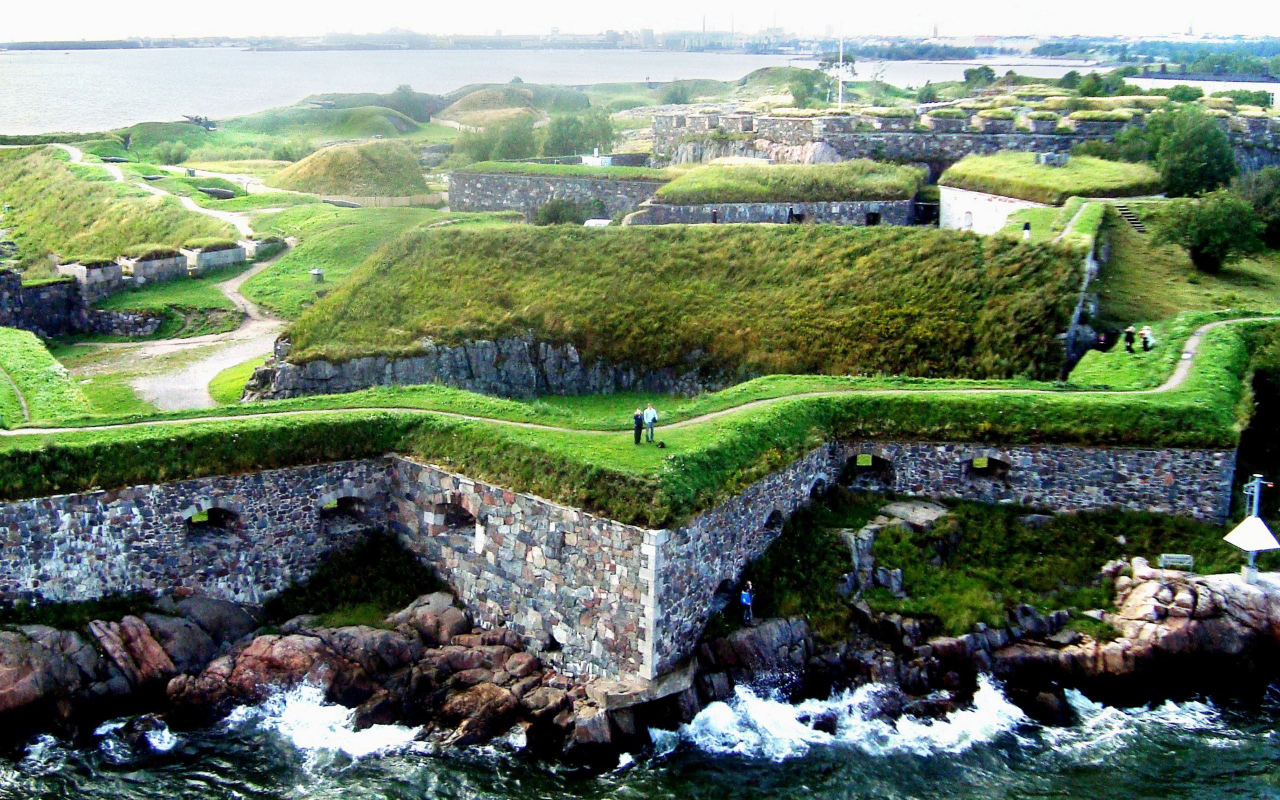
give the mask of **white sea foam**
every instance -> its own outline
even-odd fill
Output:
[[[413,748],[420,729],[396,725],[375,725],[357,732],[352,725],[350,711],[344,707],[326,702],[322,689],[304,686],[292,690],[275,693],[260,705],[236,707],[227,719],[227,724],[236,727],[249,725],[277,733],[298,749],[311,755],[344,754],[353,759],[384,755]]]
[[[1200,746],[1231,748],[1239,746],[1243,734],[1226,723],[1219,712],[1212,704],[1198,701],[1176,702],[1168,701],[1153,707],[1122,708],[1104,705],[1090,700],[1078,691],[1068,690],[1065,695],[1080,721],[1075,726],[1044,729],[1041,735],[1054,751],[1079,763],[1101,764],[1134,742],[1137,737],[1146,737],[1163,732],[1178,734],[1194,734]]]
[[[781,761],[801,754],[818,745],[848,745],[870,754],[911,753],[922,755],[960,752],[1012,730],[1027,719],[1021,710],[1007,701],[994,683],[983,677],[971,708],[951,713],[941,720],[925,720],[904,716],[895,721],[874,715],[877,696],[885,687],[873,685],[864,686],[825,701],[807,701],[795,705],[754,694],[749,688],[739,686],[730,700],[709,705],[678,732],[682,739],[707,752],[732,753]],[[834,717],[835,733],[817,730],[806,721],[821,717]]]

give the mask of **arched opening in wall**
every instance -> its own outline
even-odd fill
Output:
[[[874,226],[879,226],[881,223],[881,212],[868,212],[865,216],[865,225],[869,227]]]
[[[1001,480],[1006,479],[1012,466],[1007,462],[990,456],[978,456],[966,462],[965,470],[966,476],[972,479],[988,479]]]
[[[356,497],[348,496],[337,498],[323,504],[320,510],[320,519],[325,520],[346,520],[359,521],[365,518],[365,505],[363,499]]]
[[[763,528],[770,531],[781,530],[785,521],[784,516],[780,510],[774,509],[767,517],[764,523]]]
[[[449,528],[474,528],[477,520],[474,515],[458,502],[448,502],[436,505],[434,512],[443,525]]]
[[[546,633],[546,642],[543,647],[543,652],[558,652],[563,649],[563,645],[556,637],[552,631],[548,630]]]
[[[710,605],[711,614],[713,615],[722,611],[733,601],[736,591],[736,584],[731,579],[725,579],[718,586],[713,597]]]
[[[966,211],[963,220],[963,230],[968,231],[973,230],[974,224],[974,219],[972,211]]]
[[[219,507],[212,507],[205,510],[195,512],[186,518],[188,534],[196,535],[232,532],[240,526],[240,515],[232,510]]]
[[[829,487],[825,479],[820,478],[811,486],[808,497],[810,501],[815,501],[821,499],[827,492]]]
[[[873,490],[882,490],[890,488],[894,485],[894,470],[893,461],[871,453],[858,453],[849,459],[842,471],[839,480],[841,486],[852,489]]]

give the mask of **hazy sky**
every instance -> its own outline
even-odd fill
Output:
[[[547,33],[553,25],[565,32],[594,33],[609,29],[653,28],[657,30],[700,29],[704,14],[708,29],[729,29],[732,11],[734,29],[752,32],[775,23],[800,33],[821,33],[830,25],[849,34],[928,35],[936,21],[942,35],[1003,34],[1180,34],[1191,24],[1197,33],[1280,35],[1280,4],[1272,0],[1217,0],[1211,3],[1174,0],[1152,3],[1081,0],[1070,3],[1022,0],[877,2],[829,0],[789,3],[742,0],[731,3],[700,3],[683,0],[655,0],[615,4],[577,0],[544,1],[488,0],[479,3],[388,0],[222,0],[210,4],[185,0],[129,0],[115,4],[72,0],[38,3],[4,0],[0,16],[0,41],[122,38],[137,35],[312,35],[334,32],[366,33],[401,27],[424,33]]]

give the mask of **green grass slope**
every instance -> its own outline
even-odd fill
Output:
[[[366,107],[329,109],[304,107],[289,107],[270,110],[225,121],[222,125],[223,131],[260,134],[283,137],[301,137],[313,140],[359,139],[380,136],[390,138],[414,133],[420,129],[419,123],[399,112],[389,108],[372,106]]]
[[[32,333],[10,328],[0,328],[0,368],[5,374],[0,376],[0,413],[5,427],[17,427],[26,421],[22,414],[21,404],[14,392],[15,387],[25,401],[31,422],[37,423],[83,416],[89,414],[89,404],[79,388],[69,381],[66,369],[52,356],[41,341]]]
[[[187,210],[175,199],[151,195],[137,188],[109,182],[81,180],[70,170],[61,151],[43,150],[35,151],[0,151],[0,200],[13,206],[5,221],[19,245],[21,263],[34,278],[50,272],[47,256],[54,253],[65,259],[85,257],[115,258],[131,245],[150,243],[177,246],[193,239],[209,237],[235,238],[233,226]]]
[[[861,200],[905,200],[914,197],[925,178],[924,169],[860,159],[827,165],[709,166],[687,172],[657,191],[656,197],[660,202],[681,205],[718,203],[805,202],[827,202]]]
[[[696,364],[715,371],[758,373],[868,373],[964,377],[1052,376],[1057,367],[1060,349],[1054,337],[1065,328],[1078,282],[1078,255],[1072,251],[936,230],[766,226],[668,228],[438,230],[409,235],[386,248],[289,328],[296,360],[342,360],[366,354],[413,354],[426,336],[446,345],[532,332],[542,340],[573,343],[586,358],[658,368]]]
[[[1035,154],[1007,151],[991,155],[967,156],[947,170],[939,180],[939,185],[1006,196],[1058,206],[1071,197],[1126,197],[1152,194],[1160,192],[1160,179],[1154,169],[1145,164],[1112,161],[1086,156],[1072,156],[1066,166],[1054,167],[1035,164]]]
[[[421,167],[412,151],[400,142],[378,141],[329,147],[312,154],[269,178],[267,184],[277,188],[328,195],[381,196],[404,196],[427,193],[428,189]]]

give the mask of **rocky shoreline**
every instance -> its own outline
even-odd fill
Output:
[[[983,628],[961,637],[934,636],[930,621],[877,613],[858,602],[855,630],[846,641],[820,645],[802,619],[771,619],[704,642],[689,663],[656,681],[579,679],[557,673],[523,650],[518,636],[505,629],[480,630],[448,593],[427,594],[385,620],[384,627],[321,627],[317,617],[298,617],[275,629],[262,627],[253,609],[202,596],[160,599],[155,612],[90,623],[82,632],[29,624],[0,631],[0,718],[13,748],[45,730],[80,740],[106,718],[156,713],[173,729],[191,729],[214,723],[237,706],[261,703],[273,692],[305,685],[321,689],[327,700],[350,708],[355,729],[383,723],[421,726],[419,737],[444,747],[480,744],[520,728],[532,756],[566,763],[611,766],[623,752],[641,752],[650,744],[649,729],[673,729],[744,684],[797,702],[872,683],[884,685],[877,712],[884,716],[940,717],[969,703],[982,673],[1001,680],[1010,699],[1040,723],[1069,724],[1074,720],[1063,690],[1077,687],[1091,697],[1122,705],[1264,684],[1277,675],[1275,655],[1280,638],[1280,576],[1264,575],[1262,585],[1247,585],[1234,575],[1198,576],[1152,568],[1142,559],[1108,564],[1101,575],[1117,588],[1116,611],[1102,616],[1123,634],[1107,643],[1071,630],[1067,612],[1044,615],[1020,606],[1004,628]],[[814,718],[809,724],[821,729],[833,721]],[[133,723],[145,729],[152,717]]]

